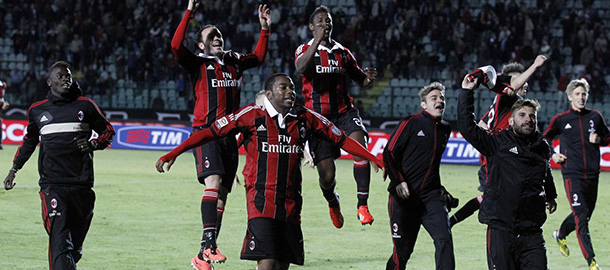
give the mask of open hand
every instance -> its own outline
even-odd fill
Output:
[[[259,5],[258,9],[258,13],[259,21],[263,30],[269,30],[271,23],[271,17],[270,10],[266,4],[262,5]]]

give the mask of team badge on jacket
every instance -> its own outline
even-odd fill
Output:
[[[80,110],[77,114],[77,116],[80,122],[81,121],[82,121],[84,117],[84,113],[81,111]]]

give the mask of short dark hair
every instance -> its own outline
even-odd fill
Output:
[[[523,73],[524,71],[525,70],[523,65],[517,62],[511,62],[511,63],[504,65],[502,69],[502,73],[506,75],[510,73],[516,72],[519,73]]]
[[[211,24],[207,24],[203,26],[202,26],[197,33],[197,42],[203,42],[202,37],[203,39],[201,32],[202,34],[202,31],[208,28],[213,27],[218,29],[215,25]]]
[[[423,87],[419,92],[420,100],[423,102],[427,101],[426,100],[426,96],[431,92],[435,90],[439,90],[440,92],[444,94],[445,92],[445,86],[443,85],[439,82],[432,82],[432,83]]]
[[[48,71],[48,75],[49,77],[51,73],[54,69],[58,68],[61,68],[70,69],[70,64],[64,61],[57,61],[52,65]]]
[[[540,105],[538,101],[537,100],[529,99],[520,99],[514,103],[511,110],[511,114],[515,115],[514,114],[514,112],[524,107],[530,107],[534,109],[536,113],[537,112],[538,112],[540,108]]]
[[[327,6],[323,5],[317,7],[312,13],[309,18],[309,23],[312,24],[313,24],[313,20],[315,15],[319,13],[326,12],[324,13],[331,14],[330,11],[330,10]]]
[[[272,91],[273,89],[273,85],[275,82],[277,77],[281,76],[285,76],[290,78],[290,76],[284,73],[277,73],[270,75],[270,76],[265,82],[265,86],[264,90],[267,91]]]

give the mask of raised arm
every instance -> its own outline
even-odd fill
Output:
[[[463,137],[477,149],[482,154],[486,156],[492,154],[495,150],[495,145],[493,136],[489,134],[475,122],[474,111],[474,96],[473,89],[476,85],[478,78],[471,82],[468,79],[468,75],[466,75],[462,83],[462,89],[460,92],[458,103],[458,120],[460,131]]]
[[[195,57],[195,55],[186,48],[183,44],[184,39],[186,35],[187,28],[189,20],[192,18],[194,12],[199,4],[199,0],[189,0],[188,8],[185,12],[183,17],[172,39],[171,44],[172,53],[174,54],[175,59],[182,63],[182,59],[184,59],[190,56]]]
[[[544,64],[547,58],[543,55],[538,55],[535,60],[533,64],[519,76],[513,76],[511,79],[511,84],[512,88],[516,90],[522,87],[536,70],[536,69]],[[514,94],[514,92],[509,92],[510,95]]]
[[[318,47],[322,41],[324,37],[325,32],[330,26],[325,23],[319,23],[315,24],[309,24],[309,29],[313,30],[314,40],[310,46],[306,48],[304,52],[301,50],[307,45],[301,45],[297,50],[295,57],[295,68],[298,73],[304,73],[312,66],[314,57]]]

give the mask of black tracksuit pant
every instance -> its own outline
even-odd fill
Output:
[[[49,185],[41,188],[40,195],[41,200],[43,224],[49,236],[49,265],[52,270],[76,269],[76,264],[82,256],[82,246],[91,223],[93,216],[93,211],[95,199],[95,193],[91,188],[87,187]]]
[[[408,261],[414,249],[420,227],[423,226],[434,240],[436,269],[455,269],[455,261],[453,247],[452,237],[449,225],[448,214],[446,205],[439,192],[439,196],[434,196],[425,200],[413,196],[406,200],[402,199],[395,194],[390,193],[389,198],[388,207],[392,237],[394,246],[393,253],[386,265],[386,269],[399,270],[405,269]]]
[[[576,231],[579,243],[582,253],[589,264],[595,255],[593,249],[588,224],[593,212],[595,208],[597,198],[599,178],[589,178],[585,179],[579,178],[564,178],[564,184],[570,205],[571,212],[563,221],[560,228],[558,238],[565,239],[571,232]]]
[[[537,232],[526,234],[519,234],[498,229],[488,226],[487,235],[487,251],[488,269],[493,270],[547,270],[547,262],[545,242],[541,232]]]

